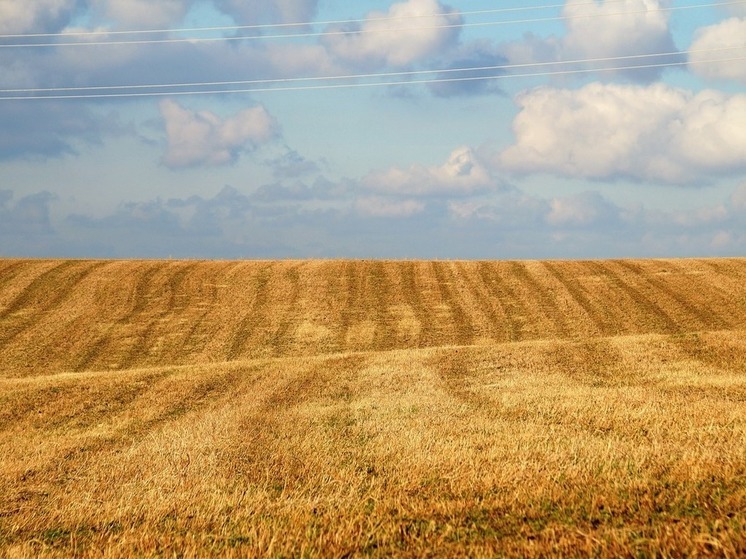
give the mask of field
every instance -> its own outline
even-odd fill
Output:
[[[746,556],[746,259],[469,262],[452,261],[104,261],[0,260],[0,556],[267,556],[271,557],[442,556]]]

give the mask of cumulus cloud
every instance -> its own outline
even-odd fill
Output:
[[[293,178],[318,172],[319,168],[317,163],[304,157],[295,150],[290,149],[282,155],[273,159],[264,161],[270,166],[275,177],[281,179]]]
[[[289,23],[310,21],[316,12],[318,0],[216,0],[217,7],[225,13],[229,14],[237,21],[243,23]]]
[[[501,194],[489,200],[450,201],[449,208],[454,228],[469,230],[474,239],[492,238],[496,246],[504,245],[518,251],[516,257],[545,258],[587,258],[683,256],[706,255],[740,255],[746,240],[746,185],[742,185],[724,202],[692,210],[671,210],[651,209],[640,206],[627,207],[616,204],[595,190],[565,197],[539,198],[516,191]]]
[[[401,200],[397,199],[393,200],[380,197],[364,197],[357,200],[356,205],[357,211],[365,216],[374,217],[402,218],[409,217],[425,210],[425,204],[421,201],[409,199]]]
[[[523,192],[514,190],[500,195],[490,200],[474,200],[460,201],[456,200],[449,202],[449,210],[454,218],[462,220],[478,220],[490,222],[512,230],[532,229],[549,231],[591,229],[607,229],[618,226],[624,218],[625,211],[596,191],[589,191],[565,197],[543,198],[534,197]]]
[[[713,25],[704,27],[699,30],[690,48],[689,57],[689,65],[696,74],[707,79],[725,79],[746,83],[746,64],[741,60],[717,62],[718,59],[725,59],[742,56],[746,53],[746,46],[744,46],[744,37],[746,37],[746,18],[734,17]],[[735,46],[741,48],[734,50],[724,50],[716,51],[712,49],[721,49]],[[710,49],[711,52],[702,52]]]
[[[241,153],[249,152],[276,137],[279,132],[277,121],[261,106],[255,106],[241,111],[232,117],[224,119],[209,111],[195,111],[185,108],[171,100],[163,100],[159,106],[165,123],[168,143],[166,152],[162,159],[163,164],[173,168],[196,166],[200,165],[215,166],[230,164],[236,161]]]
[[[53,233],[50,217],[50,203],[57,197],[46,191],[28,195],[14,201],[14,193],[10,190],[0,190],[0,235],[45,235]]]
[[[660,10],[671,5],[671,0],[625,0],[621,2],[596,2],[590,3],[584,0],[568,0],[563,13],[567,18],[567,34],[563,41],[563,49],[565,57],[573,59],[612,57],[677,51],[669,26],[670,12]],[[651,80],[659,74],[660,69],[637,69],[637,75]],[[646,58],[642,64],[657,63],[658,59]],[[606,66],[613,67],[619,62],[612,62]],[[671,61],[671,57],[659,60],[663,62]]]
[[[741,2],[739,3],[734,3],[723,7],[729,12],[734,15],[746,17],[746,4]]]
[[[445,64],[439,64],[438,68],[450,70],[468,68],[488,68],[479,70],[446,72],[438,73],[435,78],[443,81],[429,85],[431,91],[438,97],[446,97],[481,94],[500,91],[496,80],[485,79],[506,74],[504,70],[491,68],[496,66],[505,65],[508,60],[485,42],[471,42],[463,45],[450,56],[450,61]]]
[[[746,183],[743,183],[735,190],[731,197],[730,202],[733,208],[737,211],[746,214]]]
[[[60,30],[67,23],[74,13],[77,4],[76,0],[1,0],[0,5],[0,33],[9,34],[55,32]]]
[[[387,65],[395,67],[404,67],[440,53],[453,46],[457,41],[462,20],[459,14],[435,0],[408,0],[392,4],[388,12],[371,12],[362,25],[330,26],[329,31],[346,33],[325,36],[323,43],[333,56],[357,67],[378,67]],[[445,26],[452,27],[436,29]]]
[[[0,160],[31,156],[54,157],[76,153],[81,145],[96,145],[101,143],[105,137],[122,135],[127,130],[115,113],[100,114],[82,105],[51,101],[34,101],[14,104],[4,103],[0,105]]]
[[[7,257],[46,257],[52,255],[66,255],[62,249],[66,240],[61,238],[52,221],[51,212],[53,203],[57,200],[57,196],[47,191],[39,192],[18,197],[11,190],[0,190],[0,256]]]
[[[595,190],[568,197],[555,198],[550,201],[550,210],[546,217],[546,221],[551,225],[562,227],[586,227],[603,222],[605,227],[618,219],[619,209]]]
[[[670,0],[626,0],[611,2],[588,2],[584,0],[568,0],[564,7],[566,33],[561,37],[540,38],[528,33],[521,41],[510,42],[501,47],[511,63],[551,62],[562,60],[582,60],[678,52],[669,25],[670,12],[659,10],[670,5]],[[679,53],[662,57],[648,57],[623,61],[613,60],[584,63],[572,67],[586,70],[607,69],[600,76],[623,76],[636,81],[650,82],[661,76],[662,68],[636,68],[616,71],[608,70],[621,66],[636,66],[683,61],[685,57]],[[563,64],[562,69],[566,70],[570,67]]]
[[[451,216],[458,220],[490,222],[507,229],[520,229],[524,228],[539,229],[545,224],[545,217],[549,211],[548,201],[528,195],[519,191],[504,192],[493,200],[452,200],[448,202],[448,210]]]
[[[213,258],[219,256],[227,258],[267,257],[271,254],[269,245],[280,255],[288,254],[280,241],[268,242],[271,236],[258,229],[249,198],[227,185],[211,198],[195,196],[183,199],[132,201],[124,202],[111,214],[99,217],[76,214],[67,217],[64,224],[66,234],[77,241],[68,243],[75,248],[73,253],[110,257],[176,257],[181,258],[202,257]],[[259,236],[266,240],[258,241]]]
[[[381,193],[403,196],[450,195],[464,195],[499,187],[499,182],[493,176],[477,154],[470,147],[462,146],[453,151],[443,165],[430,167],[416,164],[406,168],[394,167],[387,170],[372,173],[361,179],[364,188]]]
[[[115,22],[117,26],[136,28],[141,27],[157,27],[164,26],[181,21],[184,17],[192,4],[192,0],[159,0],[155,3],[151,0],[92,0],[93,8],[108,20]]]
[[[344,201],[350,189],[346,181],[336,183],[319,176],[313,183],[309,184],[299,181],[288,184],[278,183],[264,185],[258,188],[251,197],[252,201],[260,203],[279,203],[288,202],[295,203],[307,201]]]
[[[746,238],[746,184],[742,184],[725,199],[697,209],[667,210],[619,206],[597,191],[562,197],[538,197],[514,189],[479,198],[445,200],[369,195],[353,199],[346,193],[326,202],[302,193],[292,193],[285,199],[275,196],[269,204],[227,185],[211,197],[193,196],[184,199],[125,201],[107,216],[74,215],[51,218],[56,196],[43,192],[14,198],[13,192],[0,190],[0,250],[5,255],[128,257],[274,258],[285,257],[368,257],[395,258],[417,256],[423,258],[534,258],[648,256],[741,255]],[[322,186],[329,194],[336,188],[330,183]]]
[[[563,176],[596,179],[623,177],[681,184],[707,181],[711,175],[741,172],[746,168],[746,129],[740,123],[746,122],[746,95],[706,90],[696,94],[662,84],[643,87],[594,83],[577,90],[542,87],[522,94],[517,99],[520,110],[513,123],[516,142],[500,154],[499,163],[504,169],[520,173],[546,172]]]
[[[44,257],[56,254],[62,255],[60,249],[64,242],[59,236],[59,232],[55,229],[51,216],[52,204],[58,199],[56,195],[46,191],[16,197],[15,193],[10,190],[0,190],[0,257]]]

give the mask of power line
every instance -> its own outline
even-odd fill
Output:
[[[0,100],[49,100],[82,99],[129,98],[198,95],[209,95],[276,92],[283,91],[302,91],[394,86],[421,85],[440,83],[450,83],[531,77],[537,77],[631,70],[672,67],[686,65],[688,61],[676,61],[676,62],[621,66],[605,68],[563,70],[514,74],[503,74],[496,76],[479,76],[448,78],[437,78],[424,80],[356,83],[313,85],[292,86],[284,87],[265,87],[242,89],[157,92],[93,94],[60,95],[40,96],[0,96]],[[708,60],[711,63],[742,61],[746,60],[746,56]]]
[[[123,90],[132,89],[168,89],[192,87],[210,87],[236,85],[258,85],[321,81],[329,81],[384,78],[433,74],[441,74],[492,71],[504,71],[545,66],[556,66],[642,59],[676,56],[684,54],[679,51],[666,52],[558,61],[539,62],[435,69],[338,75],[334,76],[317,76],[242,80],[199,82],[165,83],[157,84],[137,84],[94,86],[81,86],[38,88],[22,88],[0,89],[0,93],[4,94],[15,93],[34,93]],[[746,49],[746,44],[733,46],[687,51],[688,55],[742,49]]]
[[[43,33],[7,34],[0,34],[0,39],[7,38],[69,37],[77,37],[109,35],[155,34],[168,33],[205,32],[258,29],[268,29],[325,25],[332,25],[429,18],[450,15],[442,13],[412,14],[397,16],[371,17],[356,19],[330,20],[243,25],[236,25],[201,27],[130,30],[113,30]],[[562,8],[566,4],[552,4],[466,11],[455,12],[458,16],[491,14]],[[596,0],[591,0],[586,2],[578,2],[573,6],[598,5]],[[706,6],[715,6],[742,3],[737,1],[714,3]],[[622,2],[627,0],[605,0],[605,5]]]
[[[0,48],[31,48],[77,46],[105,46],[180,43],[196,43],[247,40],[260,40],[302,38],[394,32],[398,33],[411,31],[482,27],[568,20],[646,14],[653,12],[667,12],[741,4],[743,0],[726,1],[684,6],[661,7],[654,10],[646,10],[593,14],[581,14],[570,16],[557,16],[516,20],[448,24],[432,26],[420,26],[407,28],[363,29],[355,31],[327,31],[281,34],[241,36],[174,38],[131,40],[63,42],[59,43],[26,43],[0,44]]]
[[[11,38],[66,37],[78,37],[108,35],[152,34],[169,33],[206,32],[240,30],[270,29],[296,27],[303,27],[323,25],[335,25],[387,21],[393,21],[440,17],[453,14],[434,13],[411,14],[399,16],[373,17],[354,19],[330,20],[295,22],[262,24],[180,28],[147,29],[139,30],[113,30],[43,33],[9,34],[0,34],[0,39]],[[464,11],[457,12],[453,15],[480,15],[550,9],[563,8],[565,3],[543,5]],[[580,2],[575,6],[596,4],[595,0]],[[606,0],[606,4],[622,2],[627,0]]]

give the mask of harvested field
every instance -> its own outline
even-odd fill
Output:
[[[405,556],[708,555],[733,557],[746,554],[746,259],[586,261],[74,261],[0,260],[0,551],[9,556],[103,556],[200,555],[302,557]]]

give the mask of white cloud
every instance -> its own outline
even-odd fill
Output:
[[[0,160],[40,156],[44,158],[78,154],[80,149],[86,146],[102,144],[105,139],[123,135],[129,133],[129,127],[121,121],[119,115],[93,110],[85,105],[71,104],[62,100],[46,103],[22,103],[16,104],[0,103]]]
[[[381,195],[364,196],[351,202],[347,192],[335,201],[320,206],[317,197],[295,196],[274,199],[271,213],[264,212],[253,197],[228,186],[209,198],[191,195],[184,199],[124,201],[113,211],[98,216],[61,212],[61,199],[45,192],[14,198],[13,192],[0,190],[0,244],[8,254],[120,257],[201,257],[212,258],[340,256],[362,257],[483,258],[597,258],[601,257],[726,255],[741,256],[746,242],[746,183],[723,200],[688,211],[620,207],[597,191],[558,199],[534,197],[515,189],[479,199],[440,201],[430,201]]]
[[[602,57],[623,55],[635,52],[665,52],[673,49],[673,43],[668,24],[670,12],[661,10],[672,3],[667,0],[625,0],[621,2],[588,2],[584,0],[568,0],[563,11],[566,20],[567,34],[564,40],[564,47],[566,54],[578,57]]]
[[[394,167],[384,171],[371,173],[362,180],[363,185],[370,190],[392,194],[410,196],[433,195],[462,195],[497,187],[497,181],[492,176],[487,168],[470,147],[462,146],[453,151],[444,165],[427,167],[415,164],[406,169]]]
[[[112,20],[123,27],[156,27],[163,26],[181,21],[190,7],[192,0],[159,0],[155,3],[151,0],[93,0],[92,4],[103,16]]]
[[[691,164],[704,171],[720,169],[746,169],[746,104],[746,94],[730,95],[714,90],[705,90],[690,98],[680,113],[679,119],[671,128],[672,149],[678,151],[683,161],[682,167]]]
[[[730,201],[732,206],[736,211],[741,212],[746,212],[746,182],[737,187],[732,195]]]
[[[193,111],[182,107],[174,101],[166,100],[161,102],[160,109],[165,122],[168,141],[167,151],[162,160],[168,167],[184,167],[202,165],[218,166],[233,163],[241,153],[255,149],[261,144],[268,142],[278,134],[278,124],[261,105],[244,110],[225,120],[210,111]]]
[[[589,2],[585,0],[568,0],[563,10],[567,32],[561,37],[540,38],[528,33],[521,41],[514,41],[503,45],[503,51],[512,63],[524,63],[566,60],[582,60],[677,52],[669,26],[670,13],[659,9],[671,4],[670,0],[627,0],[611,2]],[[648,57],[637,60],[594,62],[577,65],[573,68],[598,69],[672,62],[683,59],[681,55],[660,57]],[[639,68],[612,72],[608,70],[599,75],[606,76],[621,74],[640,81],[650,81],[660,76],[661,68]],[[564,64],[563,70],[570,68]]]
[[[420,213],[425,210],[425,204],[420,201],[410,199],[404,200],[392,200],[381,197],[364,197],[357,200],[355,206],[359,213],[371,217],[387,217],[400,218],[409,217],[415,214]]]
[[[690,228],[701,227],[701,226],[721,223],[728,219],[731,214],[730,209],[724,204],[720,204],[712,207],[704,207],[692,210],[671,212],[669,216],[671,223],[682,227]]]
[[[704,78],[711,79],[725,79],[739,81],[746,84],[746,64],[741,60],[733,60],[721,62],[713,62],[713,60],[741,57],[746,53],[746,47],[743,42],[746,37],[746,18],[733,17],[719,23],[699,29],[693,43],[690,48],[689,59],[690,66],[695,73]],[[726,50],[707,52],[700,52],[705,50],[718,49],[740,45],[741,48],[734,50]]]
[[[460,30],[461,18],[458,14],[443,5],[437,0],[406,0],[392,5],[387,13],[379,12],[371,12],[361,27],[354,28],[335,26],[330,27],[328,31],[350,31],[341,35],[329,35],[324,38],[324,44],[332,55],[344,61],[358,66],[371,67],[387,65],[398,67],[410,65],[442,51],[455,44]],[[418,17],[436,13],[434,17]],[[435,28],[449,25],[455,26],[450,28]]]
[[[449,202],[448,209],[453,217],[462,220],[486,220],[520,229],[528,228],[545,229],[604,229],[617,226],[623,220],[623,210],[597,191],[588,191],[566,197],[545,199],[532,197],[520,191],[513,191],[486,202],[477,200],[453,201]]]
[[[746,17],[746,3],[740,2],[741,3],[736,3],[725,6],[726,11],[734,15],[738,15]]]
[[[475,216],[480,217],[484,208],[484,203],[472,200],[454,200],[449,202],[448,207],[449,212],[455,217],[461,219],[468,219]]]
[[[545,216],[549,210],[548,201],[528,195],[518,190],[511,190],[489,200],[451,200],[448,204],[448,210],[451,217],[458,221],[478,222],[477,221],[489,222],[508,229],[523,230],[528,229],[536,231],[545,226]]]
[[[518,64],[542,62],[547,64],[559,61],[562,56],[562,40],[556,37],[541,37],[529,32],[524,34],[521,40],[507,42],[500,45],[500,51],[511,64]],[[551,66],[547,65],[547,69],[551,71]]]
[[[13,202],[13,192],[9,190],[0,190],[0,233],[12,233],[26,235],[52,233],[50,214],[50,204],[58,198],[49,192],[41,192],[25,196]]]
[[[486,79],[506,74],[504,70],[494,67],[504,65],[508,62],[503,54],[498,52],[489,41],[481,40],[474,40],[447,51],[443,61],[435,64],[439,68],[450,70],[468,68],[484,68],[479,70],[453,72],[439,72],[432,77],[438,80],[447,80],[436,83],[431,83],[428,87],[436,96],[445,97],[482,94],[487,93],[501,93],[499,80]],[[450,81],[455,77],[466,81]]]
[[[66,21],[72,14],[76,5],[76,0],[1,0],[0,5],[0,33],[7,34],[12,34],[34,32],[46,32],[58,30],[62,22]]]
[[[333,61],[327,51],[322,45],[285,44],[272,42],[271,44],[261,45],[260,50],[252,51],[252,65],[257,66],[264,64],[268,65],[266,71],[274,75],[286,77],[293,77],[315,75],[334,75],[344,72],[344,68]]]
[[[597,192],[586,192],[568,197],[551,199],[550,204],[550,210],[546,217],[547,223],[554,226],[589,226],[602,221],[607,224],[615,220],[619,213],[617,208]]]
[[[623,177],[675,183],[691,183],[705,181],[714,174],[726,174],[746,170],[746,129],[741,123],[746,122],[746,94],[729,94],[708,90],[696,94],[659,83],[647,87],[592,83],[578,90],[542,87],[520,95],[516,100],[521,110],[512,123],[517,143],[500,153],[499,164],[505,169],[520,173],[547,172],[563,176],[596,179]]]
[[[713,237],[711,243],[712,248],[717,249],[721,249],[726,248],[732,244],[734,240],[734,236],[730,232],[722,231],[718,231]]]
[[[224,12],[229,14],[242,23],[266,23],[277,22],[286,23],[303,22],[311,20],[316,11],[318,0],[216,0],[216,5]]]

